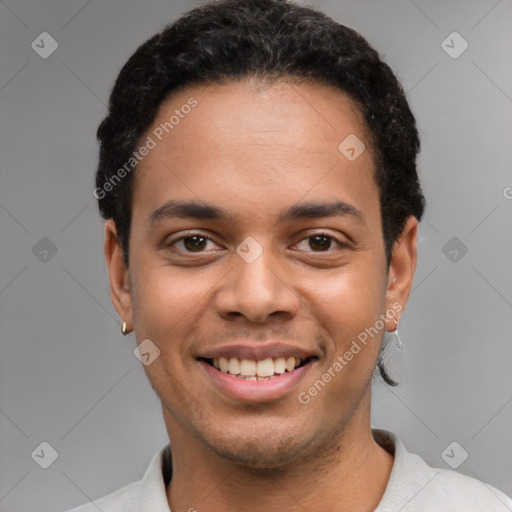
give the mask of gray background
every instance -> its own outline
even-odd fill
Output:
[[[0,508],[1,512],[60,510],[98,497],[141,477],[152,455],[167,441],[159,405],[134,354],[134,336],[123,338],[119,332],[119,320],[111,304],[102,252],[103,230],[92,193],[97,153],[95,131],[106,110],[104,105],[117,72],[135,48],[165,24],[198,3],[189,1],[85,1],[0,0],[0,77],[1,139],[0,226],[2,237],[0,257],[1,356],[0,361]],[[431,465],[449,468],[440,454],[456,440],[470,455],[458,470],[512,493],[512,310],[512,192],[510,124],[512,109],[512,76],[509,57],[512,46],[512,2],[508,0],[462,1],[383,0],[342,2],[319,0],[309,3],[359,31],[378,48],[401,78],[420,128],[423,145],[420,167],[429,210],[420,230],[418,268],[411,300],[401,322],[401,337],[405,346],[401,388],[391,390],[376,384],[372,425],[397,432],[410,450],[419,453]],[[440,43],[455,30],[469,43],[469,48],[455,60],[444,51]],[[45,60],[30,47],[41,32],[49,32],[60,46]],[[59,453],[49,469],[42,469],[30,455],[45,440]],[[58,251],[44,256],[45,240],[33,248],[43,236],[49,238]],[[463,449],[455,446],[452,459],[459,460]],[[460,40],[449,44],[460,50]]]

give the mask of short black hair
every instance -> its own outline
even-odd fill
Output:
[[[364,38],[355,31],[336,22],[320,12],[283,0],[221,0],[207,3],[192,10],[141,45],[123,66],[109,98],[108,114],[98,128],[97,135],[100,145],[95,194],[102,218],[114,220],[125,262],[129,263],[129,238],[131,221],[133,176],[137,161],[133,157],[157,113],[158,108],[171,92],[196,84],[219,83],[253,77],[269,82],[289,79],[310,81],[329,85],[347,94],[359,108],[365,120],[376,171],[375,179],[379,189],[383,239],[388,266],[393,245],[400,235],[409,216],[421,219],[425,206],[416,168],[416,157],[421,147],[415,121],[399,82],[390,68]],[[395,384],[384,369],[381,352],[378,365],[383,378],[390,386]]]

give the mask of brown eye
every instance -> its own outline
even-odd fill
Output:
[[[187,236],[182,236],[168,243],[167,247],[177,252],[187,254],[198,253],[210,253],[212,249],[220,248],[212,239],[200,233],[191,233]]]
[[[201,236],[195,236],[187,237],[182,239],[185,249],[190,252],[196,252],[204,250],[208,240],[208,238]]]
[[[294,247],[302,251],[311,252],[324,252],[330,255],[337,251],[347,248],[348,244],[341,241],[334,236],[327,233],[319,232],[304,238]]]
[[[309,238],[309,245],[312,250],[317,251],[325,251],[329,249],[332,241],[332,237],[325,235],[316,235]]]

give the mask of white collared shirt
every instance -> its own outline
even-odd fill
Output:
[[[407,451],[402,442],[391,432],[379,429],[372,429],[375,440],[387,450],[394,454],[394,463],[384,494],[375,512],[512,512],[512,500],[499,490],[478,480],[451,470],[429,467],[422,458]],[[107,496],[69,511],[70,512],[151,512],[171,512],[167,500],[166,489],[162,472],[162,455],[168,444],[156,453],[142,479],[126,486]],[[195,509],[192,502],[191,510]]]

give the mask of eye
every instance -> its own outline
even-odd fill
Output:
[[[311,250],[315,252],[324,252],[328,251],[335,245],[343,248],[348,245],[341,242],[332,236],[324,233],[318,233],[305,238],[295,245],[300,249],[308,251]]]
[[[181,252],[188,253],[195,253],[210,252],[219,246],[210,238],[200,233],[191,233],[171,241],[167,246]],[[325,233],[318,233],[307,237],[300,241],[296,246],[300,250],[319,252],[327,252],[336,247],[342,248],[348,245],[340,241],[333,236]]]
[[[197,233],[192,233],[186,236],[183,236],[169,243],[168,246],[176,249],[183,252],[193,253],[204,252],[207,248],[214,249],[214,247],[207,247],[211,245],[217,246],[211,239],[201,234]]]

